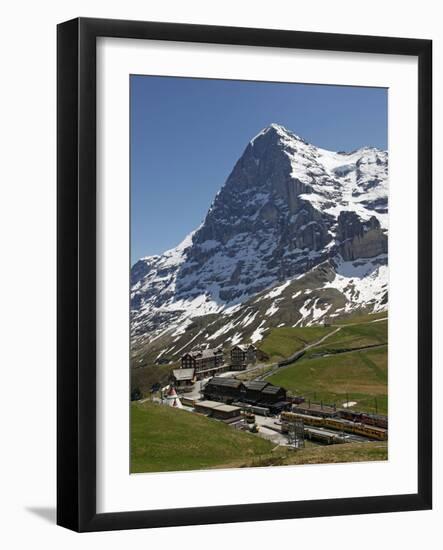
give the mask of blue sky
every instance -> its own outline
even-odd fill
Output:
[[[158,254],[175,246],[202,221],[213,199],[251,139],[263,128],[273,122],[281,124],[315,145],[332,150],[350,151],[365,145],[387,149],[387,89],[335,86],[216,80],[132,75],[130,81],[131,107],[131,264],[146,255]]]

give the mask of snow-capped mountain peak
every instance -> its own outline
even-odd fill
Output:
[[[267,134],[272,134],[280,138],[287,139],[294,139],[299,141],[304,142],[303,138],[295,134],[280,124],[275,123],[271,123],[260,131],[250,142],[252,146],[258,138]]]
[[[333,298],[324,310],[317,300],[300,303],[295,300],[291,320],[304,324],[320,319],[319,312],[328,310],[330,316],[339,306],[345,311],[353,307],[375,309],[386,303],[386,289],[381,276],[375,301],[368,300],[369,294],[364,284],[356,284],[352,277],[349,285],[357,290],[352,292],[344,286],[347,278],[334,271],[345,262],[357,262],[360,266],[357,272],[370,274],[374,281],[386,266],[387,240],[387,196],[388,156],[386,151],[365,147],[349,153],[328,151],[310,144],[279,124],[271,123],[251,140],[226,181],[216,196],[202,224],[176,247],[159,256],[151,256],[139,260],[131,270],[132,343],[134,348],[148,349],[153,341],[175,340],[180,343],[190,335],[198,339],[189,327],[195,324],[195,319],[212,319],[214,331],[203,321],[201,331],[216,340],[228,337],[237,325],[229,326],[229,320],[220,327],[221,318],[230,319],[232,315],[241,316],[255,296],[266,302],[270,300],[263,291],[285,284],[293,290],[297,283],[324,265],[329,277],[321,288],[330,297],[335,280],[340,299]],[[246,315],[239,336],[251,337],[251,331],[256,331],[254,337],[276,322],[283,303],[276,297],[261,316]],[[316,317],[305,314],[309,307],[316,309]],[[356,296],[364,289],[364,301]],[[178,353],[178,345],[170,353]],[[285,293],[284,302],[291,301]]]

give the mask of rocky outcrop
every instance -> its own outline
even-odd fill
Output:
[[[387,235],[382,231],[379,221],[373,216],[367,221],[363,221],[355,212],[341,212],[338,218],[337,238],[339,251],[344,260],[355,260],[361,258],[372,258],[387,253],[388,242]]]

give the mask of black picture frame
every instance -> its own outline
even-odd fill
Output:
[[[58,120],[57,125],[58,234],[57,325],[58,338],[57,367],[57,524],[78,532],[313,517],[431,509],[432,505],[432,237],[432,195],[432,44],[430,40],[334,34],[151,22],[80,18],[58,24],[57,99]],[[418,60],[418,374],[418,490],[416,494],[237,505],[111,513],[96,512],[96,188],[96,41],[97,37],[108,37],[256,46],[416,56]]]

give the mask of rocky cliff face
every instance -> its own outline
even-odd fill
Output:
[[[382,230],[379,222],[374,215],[367,221],[363,221],[358,215],[353,212],[341,212],[338,218],[337,233],[338,250],[344,260],[355,260],[359,258],[372,258],[381,254],[386,254],[388,242],[387,236]]]
[[[253,340],[269,327],[287,323],[311,324],[336,310],[357,307],[386,308],[387,201],[387,153],[373,148],[365,148],[349,153],[335,153],[315,147],[281,126],[273,124],[252,139],[213,202],[202,225],[177,247],[161,255],[141,259],[133,267],[131,273],[131,328],[133,349],[146,349],[161,342],[165,355],[175,356],[202,339],[229,339],[231,343],[247,338]],[[316,295],[324,294],[317,301],[303,298],[307,286],[317,285]],[[369,295],[362,280],[372,276],[373,296]],[[252,306],[258,300],[268,306],[262,311]],[[286,321],[282,321],[276,311],[284,309]],[[282,286],[281,298],[272,296]],[[346,294],[350,287],[361,289]],[[294,298],[299,287],[304,289]]]

